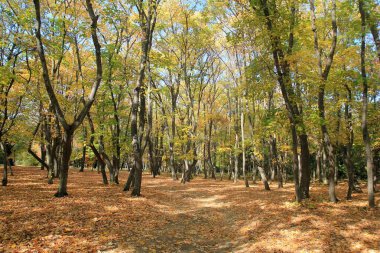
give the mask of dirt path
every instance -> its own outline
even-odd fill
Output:
[[[273,189],[269,192],[262,190],[262,185],[255,185],[247,189],[241,182],[237,184],[227,181],[197,179],[183,186],[167,177],[152,178],[144,174],[142,198],[131,198],[128,193],[122,192],[122,185],[105,186],[101,185],[101,176],[95,172],[87,171],[80,173],[74,169],[69,172],[69,197],[57,199],[52,197],[58,185],[46,185],[45,173],[36,168],[28,168],[16,167],[15,176],[10,178],[9,186],[0,188],[0,252],[100,252],[362,252],[377,252],[380,248],[380,209],[370,210],[366,208],[366,194],[354,195],[354,200],[350,202],[343,200],[337,204],[331,204],[327,202],[326,186],[314,186],[311,190],[312,199],[300,206],[293,202],[293,191],[292,184],[287,184],[284,189]],[[338,196],[343,198],[346,187],[343,182],[338,188]],[[121,182],[125,182],[128,172],[121,172]],[[377,206],[380,197],[377,193]]]
[[[156,185],[151,185],[146,187],[153,188],[160,188],[161,196],[155,199],[156,210],[164,217],[168,217],[165,225],[159,229],[152,232],[153,237],[156,238],[154,244],[165,244],[174,250],[183,251],[209,252],[214,251],[231,251],[233,248],[233,242],[236,237],[235,231],[237,229],[235,221],[243,218],[237,207],[233,207],[225,198],[224,191],[227,189],[223,189],[224,183],[201,180],[196,180],[184,186],[177,183],[166,184],[162,187],[163,183]]]

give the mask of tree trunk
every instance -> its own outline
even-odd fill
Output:
[[[47,159],[49,167],[48,168],[48,184],[53,184],[54,174],[54,162],[56,159],[57,148],[57,144],[55,140],[53,140],[53,144],[48,143],[47,146],[46,151],[47,149]]]
[[[177,171],[175,167],[174,148],[175,142],[174,144],[174,139],[176,132],[176,108],[177,104],[178,88],[176,91],[172,86],[170,90],[171,92],[171,119],[171,126],[169,132],[169,149],[170,165],[172,176],[173,181],[178,180],[178,178],[176,172]]]
[[[298,139],[297,135],[296,128],[295,124],[292,124],[291,127],[292,140],[293,166],[293,173],[295,189],[296,200],[297,202],[301,202],[303,198],[302,190],[301,190],[299,178],[299,170],[298,151]]]
[[[60,145],[57,148],[56,153],[54,157],[54,170],[53,174],[55,178],[59,178],[61,173],[62,155],[62,141],[60,141]]]
[[[82,154],[81,167],[79,171],[79,172],[83,172],[84,170],[84,169],[86,162],[86,148],[87,148],[85,144],[82,149]]]
[[[151,87],[151,84],[149,84],[148,95],[148,103],[147,108],[148,106],[147,119],[148,124],[147,128],[146,143],[148,147],[148,159],[149,165],[153,178],[155,178],[158,173],[158,168],[157,168],[155,152],[154,151],[156,143],[155,142],[152,137],[153,119],[153,103],[151,97],[150,91]],[[149,73],[150,77],[151,73]],[[150,72],[150,67],[149,70]]]
[[[316,157],[316,175],[319,183],[320,183],[324,182],[322,180],[322,152],[321,148],[318,148],[317,154]]]
[[[40,143],[40,144],[41,160],[45,162],[46,162],[46,148],[43,142]],[[41,166],[41,170],[44,170],[45,167],[42,163]]]
[[[137,124],[138,126],[137,119],[139,107],[139,99],[146,99],[144,98],[140,98],[140,85],[134,89],[133,94],[132,110],[131,117],[131,131],[133,151],[134,165],[134,171],[133,175],[134,181],[134,187],[132,191],[132,196],[140,196],[141,184],[143,165],[142,158],[142,154],[140,136],[141,132],[139,135]],[[140,111],[145,111],[145,106],[142,108],[140,108]],[[144,124],[141,122],[140,120],[140,124]],[[141,107],[141,101],[140,104]]]
[[[79,171],[79,172],[83,172],[84,170],[85,165],[86,161],[86,147],[87,149],[86,143],[87,135],[87,131],[86,127],[83,127],[83,136],[84,142],[82,150],[82,156],[81,167]]]
[[[310,176],[309,167],[309,154],[306,130],[303,123],[302,114],[298,107],[294,90],[292,86],[292,81],[289,62],[287,60],[286,54],[291,54],[292,52],[294,41],[294,35],[293,30],[296,20],[296,6],[291,5],[290,28],[288,39],[288,48],[285,55],[285,51],[281,49],[281,38],[276,33],[275,26],[276,24],[273,19],[274,14],[271,13],[272,9],[275,13],[277,11],[276,6],[272,6],[272,2],[268,3],[268,0],[263,0],[258,3],[260,6],[260,11],[262,11],[264,15],[267,29],[271,36],[270,35],[271,50],[277,75],[277,79],[280,86],[281,92],[285,102],[286,108],[288,112],[288,118],[291,125],[292,137],[293,165],[296,199],[298,202],[302,201],[303,197],[307,197],[309,189],[309,182],[307,181]],[[302,172],[301,184],[299,184],[298,155],[297,147],[298,143],[296,127],[300,128],[301,132],[300,136]],[[255,1],[251,1],[252,6]]]
[[[310,165],[310,155],[308,145],[308,141],[307,136],[306,134],[302,134],[300,135],[299,136],[299,141],[301,148],[300,162],[301,166],[301,176],[300,187],[302,195],[302,198],[309,198],[309,191],[311,176],[311,172],[309,167]]]
[[[378,26],[379,22],[378,17],[376,14],[373,16],[370,15],[369,8],[367,8],[367,13],[364,7],[363,9],[363,13],[368,21],[369,21],[369,25],[370,29],[373,39],[374,40],[378,58],[380,62],[380,42]]]
[[[332,8],[331,12],[332,18],[332,42],[331,46],[330,51],[326,60],[326,65],[323,70],[322,63],[322,52],[319,46],[318,39],[318,35],[316,25],[316,16],[315,11],[314,0],[309,0],[310,4],[311,15],[312,25],[312,29],[314,36],[314,47],[315,53],[317,57],[318,63],[318,72],[321,79],[319,84],[318,101],[318,107],[321,124],[322,143],[326,152],[326,156],[328,164],[329,197],[331,202],[337,202],[338,200],[335,193],[335,163],[333,147],[330,138],[328,131],[327,126],[325,115],[324,97],[325,93],[325,88],[328,77],[332,64],[336,46],[337,42],[337,35],[336,12],[336,5],[335,0],[332,0]]]
[[[375,206],[374,183],[374,172],[373,174],[374,169],[373,156],[371,146],[371,141],[368,129],[367,121],[368,107],[368,87],[366,74],[365,61],[365,54],[366,46],[365,42],[366,28],[366,18],[364,8],[364,4],[363,0],[359,0],[359,10],[361,18],[362,33],[361,38],[361,73],[363,89],[362,106],[362,130],[363,140],[365,147],[366,163],[367,173],[367,177],[368,199],[369,207],[374,208]]]
[[[270,190],[270,189],[267,178],[265,171],[261,166],[259,166],[257,167],[261,177],[263,184],[264,184],[265,190]]]
[[[97,161],[97,166],[98,174],[100,169],[102,176],[103,184],[107,185],[108,183],[107,175],[105,169],[106,162],[105,161],[108,157],[104,155],[106,153],[100,153],[96,148],[94,144],[95,132],[95,131],[94,125],[90,114],[88,111],[87,116],[91,132],[90,145],[91,150],[92,150],[96,157]],[[109,160],[107,163],[110,164]]]
[[[8,167],[7,169],[8,164],[7,159],[7,155],[6,144],[2,142],[1,141],[1,146],[4,156],[3,155],[4,162],[3,171],[2,186],[7,186],[8,180]]]
[[[278,157],[277,153],[277,149],[276,138],[275,136],[271,136],[271,146],[273,158],[273,167],[274,165],[276,172],[277,170],[278,188],[283,188],[283,179],[281,169],[279,165]]]
[[[208,149],[207,145],[209,145],[208,138],[210,138],[209,134],[208,136],[207,126],[205,123],[204,127],[204,139],[205,139],[203,147],[203,165],[204,179],[207,179],[208,176],[206,166],[206,150]],[[203,103],[204,121],[205,122],[206,122],[206,103]],[[207,157],[210,159],[210,155],[208,151]],[[207,141],[206,139],[207,137]]]
[[[352,159],[352,149],[354,141],[354,134],[352,120],[352,111],[351,107],[352,99],[352,94],[351,89],[347,86],[349,85],[344,85],[346,86],[347,94],[347,100],[348,100],[345,105],[345,109],[346,129],[346,133],[348,137],[348,142],[344,147],[344,163],[346,167],[348,175],[348,184],[347,197],[346,195],[347,200],[353,199],[352,198],[352,193],[355,188],[354,173],[354,165]]]
[[[114,182],[115,184],[119,184],[118,175],[119,177],[120,163],[120,147],[116,147],[116,154],[113,155],[112,160],[112,164],[114,176]]]
[[[171,171],[173,181],[179,180],[178,179],[176,172],[174,157],[174,141],[171,139],[169,143],[169,154],[170,158],[169,159],[171,160],[169,160]]]
[[[52,155],[52,148],[50,144],[47,144],[46,146],[46,150],[47,162],[49,166],[47,169],[48,170],[47,174],[48,178],[48,184],[53,184],[54,175],[53,174],[54,163],[54,159]]]
[[[147,7],[150,11],[145,14],[143,0],[139,0],[136,4],[139,14],[139,23],[141,30],[141,51],[140,62],[137,86],[134,88],[133,93],[131,116],[131,132],[133,151],[134,165],[135,169],[134,176],[134,185],[131,194],[133,196],[140,196],[142,178],[143,164],[142,158],[143,154],[142,141],[144,133],[146,104],[145,106],[145,73],[147,66],[149,63],[149,54],[152,43],[152,36],[157,16],[157,9],[158,3],[154,4],[149,1]]]
[[[234,159],[234,183],[236,183],[238,178],[238,155],[239,141],[239,137],[237,131],[235,134],[235,142]]]
[[[108,181],[106,172],[105,167],[105,163],[99,163],[100,169],[102,177],[103,184],[106,185],[108,184]]]
[[[242,160],[243,176],[246,188],[247,187],[249,187],[249,184],[248,179],[246,175],[246,156],[245,147],[244,140],[245,142],[244,133],[244,115],[243,111],[241,113],[241,129],[242,147]],[[243,110],[244,106],[242,104],[242,110]]]
[[[134,180],[135,166],[133,166],[130,172],[126,183],[123,190],[125,191],[129,191],[132,183]]]
[[[215,172],[215,163],[214,163],[211,151],[211,144],[212,132],[213,122],[212,118],[209,122],[208,128],[207,143],[207,158],[209,167],[209,171],[212,179],[216,179]],[[207,177],[207,172],[206,175],[205,173],[206,177]],[[206,167],[205,168],[206,170]]]
[[[73,132],[71,132],[65,131],[64,134],[62,142],[62,160],[60,177],[58,190],[56,194],[55,193],[55,197],[63,197],[68,195],[67,190],[67,182],[69,167],[70,158],[72,150],[72,144]]]
[[[105,165],[107,165],[109,172],[109,180],[111,184],[117,183],[115,181],[115,174],[113,165],[108,156],[105,152],[104,145],[104,137],[105,136],[101,135],[99,137],[99,153],[101,154],[103,162],[105,162],[100,164],[100,168],[102,171],[103,167],[105,171]]]
[[[257,167],[256,167],[254,163],[252,165],[252,179],[254,185],[256,182]]]
[[[90,0],[86,0],[86,9],[92,22],[91,23],[91,37],[95,49],[96,65],[96,78],[92,86],[88,99],[79,113],[75,116],[72,124],[70,124],[66,121],[64,112],[62,109],[58,100],[49,75],[49,71],[43,45],[41,31],[42,24],[41,19],[41,9],[39,0],[33,0],[36,17],[35,36],[37,40],[37,45],[36,50],[37,50],[42,68],[42,74],[45,86],[49,99],[54,110],[55,114],[64,130],[64,135],[61,150],[62,148],[62,158],[60,176],[60,181],[58,191],[55,195],[57,197],[62,197],[67,195],[67,181],[69,165],[69,162],[72,150],[72,139],[75,129],[77,129],[83,121],[90,109],[93,103],[102,79],[102,74],[101,49],[97,35],[97,23],[99,16],[95,14]]]

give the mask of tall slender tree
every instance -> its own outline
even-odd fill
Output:
[[[358,3],[361,20],[361,37],[360,64],[361,68],[362,88],[362,132],[363,140],[365,147],[366,166],[367,172],[367,179],[368,199],[368,203],[371,208],[375,207],[374,182],[374,169],[373,156],[371,146],[371,140],[368,128],[368,124],[367,120],[368,116],[368,87],[366,69],[366,56],[365,58],[366,50],[366,37],[365,39],[367,29],[366,24],[365,4],[363,0],[359,0]]]
[[[331,9],[332,35],[332,39],[330,50],[327,57],[325,66],[323,69],[322,50],[319,44],[317,27],[316,24],[316,20],[315,7],[314,0],[310,0],[311,19],[312,25],[312,29],[314,36],[314,48],[318,63],[318,73],[321,80],[319,82],[318,101],[318,105],[321,128],[322,140],[323,146],[325,150],[328,167],[329,196],[331,202],[337,202],[338,200],[335,193],[335,179],[334,181],[336,162],[334,156],[334,152],[327,126],[325,114],[325,90],[326,84],[333,61],[337,43],[337,32],[336,9],[336,4],[335,0],[330,1],[332,5]]]

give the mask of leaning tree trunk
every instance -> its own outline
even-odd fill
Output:
[[[46,162],[46,148],[43,142],[41,140],[40,144],[41,160],[44,160],[42,161]],[[42,163],[41,166],[41,170],[44,170],[45,167]],[[44,135],[42,133],[42,132],[41,130],[41,135]],[[42,136],[41,136],[41,138],[44,137]]]
[[[265,190],[268,190],[269,192],[270,189],[267,177],[264,169],[260,166],[256,167],[258,168],[262,181],[264,185]]]
[[[135,167],[134,165],[129,173],[129,175],[126,183],[123,190],[125,191],[129,191],[132,185],[132,183],[134,180]]]

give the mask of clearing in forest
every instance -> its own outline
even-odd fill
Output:
[[[100,173],[88,171],[81,173],[74,169],[70,170],[68,190],[70,196],[63,198],[53,198],[57,185],[47,185],[46,171],[31,167],[14,167],[15,176],[9,178],[9,186],[0,188],[0,252],[75,252],[279,252],[361,252],[378,252],[380,248],[380,213],[378,209],[367,209],[367,193],[354,194],[352,202],[344,200],[347,183],[340,183],[336,189],[341,201],[336,204],[327,202],[327,187],[313,185],[311,189],[311,199],[298,206],[294,201],[293,184],[287,183],[283,189],[276,189],[273,183],[272,191],[265,191],[260,183],[245,189],[243,182],[234,184],[230,181],[208,180],[198,178],[187,184],[183,185],[164,176],[153,179],[150,175],[143,175],[143,197],[133,198],[122,190],[123,185],[102,186]],[[121,182],[125,182],[128,172],[123,171],[120,175]]]

